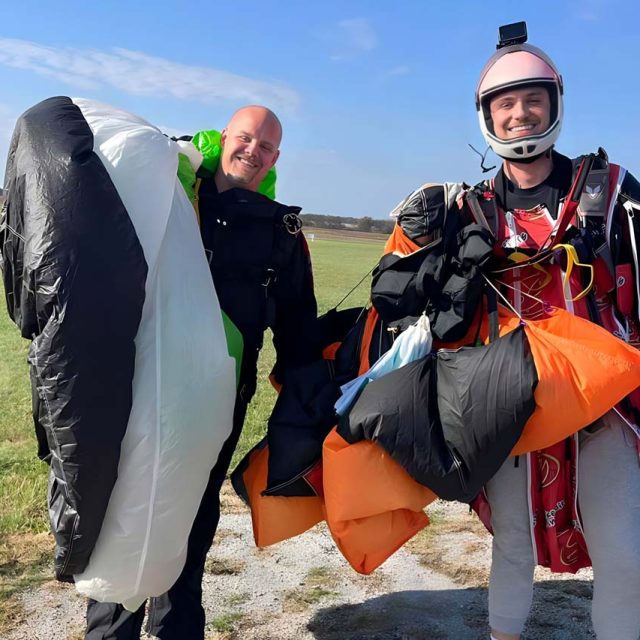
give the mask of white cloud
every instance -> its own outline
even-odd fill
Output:
[[[341,20],[338,25],[347,41],[346,43],[353,49],[365,52],[373,49],[378,45],[377,37],[373,29],[367,20],[363,18],[354,18]]]
[[[386,73],[387,76],[399,76],[408,75],[410,72],[410,68],[405,65],[399,65],[388,70]]]
[[[10,107],[4,104],[0,104],[0,188],[3,188],[3,178],[7,156],[11,138],[15,125],[16,121],[20,114],[16,112]]]
[[[600,20],[605,12],[608,10],[610,0],[581,0],[578,2],[573,4],[573,9],[574,13],[578,19],[588,22],[595,22]]]
[[[333,51],[331,59],[336,61],[353,58],[376,48],[378,44],[378,38],[373,28],[366,18],[351,18],[339,21],[336,28],[322,36],[330,45]]]
[[[66,84],[86,90],[96,89],[103,86],[112,87],[133,95],[160,97],[170,96],[182,100],[208,104],[231,102],[262,103],[279,110],[294,112],[300,102],[300,96],[295,90],[285,84],[253,79],[209,67],[189,66],[136,51],[120,48],[107,51],[84,49],[50,47],[23,40],[0,38],[0,65],[25,70],[56,79]]]

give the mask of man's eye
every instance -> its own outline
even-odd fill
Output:
[[[271,146],[267,145],[261,145],[261,147],[264,151],[269,152],[269,153],[273,151],[273,149]]]
[[[250,142],[250,138],[247,136],[240,136],[240,140],[244,142]]]

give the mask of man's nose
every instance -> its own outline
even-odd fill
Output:
[[[256,139],[252,139],[251,141],[246,144],[246,150],[249,154],[254,155],[256,154],[258,147],[258,143]]]
[[[529,111],[527,103],[523,100],[517,100],[514,104],[512,112],[512,115],[514,118],[521,119],[527,116]]]

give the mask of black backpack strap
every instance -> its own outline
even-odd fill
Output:
[[[493,229],[489,223],[481,206],[478,199],[478,195],[475,189],[469,189],[465,194],[465,199],[468,207],[476,223],[486,228],[491,235],[493,241],[495,242],[496,240],[497,229]],[[497,216],[494,216],[494,225],[497,221]],[[495,198],[493,198],[494,204],[495,207]]]
[[[489,323],[489,342],[495,342],[499,337],[498,307],[496,291],[490,286],[485,286],[485,292],[487,300],[487,308]]]

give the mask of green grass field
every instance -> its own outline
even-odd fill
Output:
[[[47,466],[36,458],[36,444],[30,412],[31,402],[27,360],[28,342],[22,339],[17,328],[7,316],[3,292],[0,286],[0,567],[0,631],[9,628],[20,612],[13,596],[22,589],[42,579],[42,567],[46,565],[51,554],[52,540],[46,534],[48,527],[46,504]],[[316,293],[320,314],[330,309],[375,265],[382,251],[382,243],[345,242],[319,239],[310,243],[314,270]],[[243,434],[233,464],[262,437],[275,399],[275,393],[267,379],[275,358],[270,336],[265,336],[265,346],[260,357],[258,390],[249,410]],[[342,307],[364,305],[368,299],[369,285],[368,279],[343,303]]]

